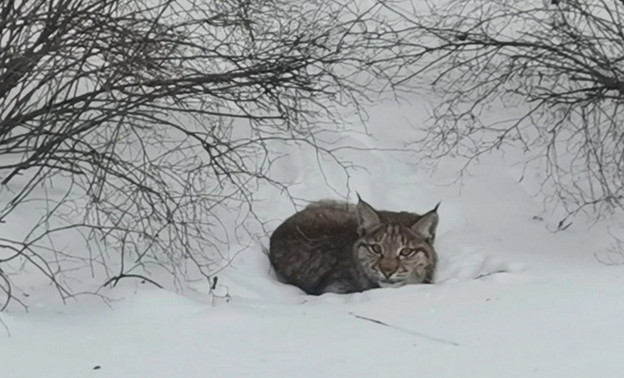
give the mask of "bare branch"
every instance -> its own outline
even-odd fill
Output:
[[[227,264],[227,250],[233,232],[238,232],[237,211],[261,223],[254,213],[255,188],[262,181],[287,192],[288,184],[271,179],[270,168],[285,143],[303,143],[346,169],[350,166],[335,156],[336,150],[317,145],[318,133],[345,129],[339,114],[347,108],[365,112],[364,105],[389,86],[395,90],[410,62],[397,41],[402,37],[400,26],[384,16],[389,2],[362,4],[356,1],[310,0],[295,6],[288,0],[253,1],[93,0],[26,0],[0,2],[0,222],[10,223],[18,210],[39,216],[22,235],[0,241],[0,266],[12,266],[12,274],[33,270],[50,280],[63,300],[76,295],[69,283],[73,273],[85,270],[98,282],[115,283],[124,278],[139,278],[161,287],[167,284],[150,279],[152,272],[167,272],[177,289],[186,281],[201,280],[214,287],[214,273]],[[7,276],[2,275],[7,303],[16,297]],[[81,248],[74,245],[78,239],[84,239]],[[321,122],[334,122],[329,128]]]
[[[572,216],[587,210],[598,216],[624,204],[624,130],[621,126],[624,97],[624,4],[619,1],[598,1],[570,0],[554,2],[497,0],[485,2],[476,0],[452,1],[443,6],[431,6],[428,16],[400,13],[412,29],[415,50],[411,56],[417,68],[411,76],[432,77],[434,88],[443,100],[434,112],[432,122],[424,138],[416,143],[422,150],[431,151],[433,159],[449,154],[464,157],[471,161],[506,144],[519,146],[532,157],[532,164],[543,164],[547,175],[542,189]],[[514,111],[511,119],[502,120],[488,112],[492,106]]]

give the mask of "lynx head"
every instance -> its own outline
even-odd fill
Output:
[[[360,264],[364,274],[382,287],[399,286],[432,281],[437,258],[433,245],[435,237],[435,231],[438,221],[437,207],[417,219],[414,224],[408,226],[382,221],[377,211],[364,201],[360,199],[355,210],[357,217],[359,238],[354,245],[354,251],[356,259]]]

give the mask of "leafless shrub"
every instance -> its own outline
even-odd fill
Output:
[[[543,188],[557,207],[562,205],[570,217],[585,209],[598,216],[623,205],[624,195],[624,129],[621,124],[623,119],[624,79],[624,2],[612,0],[535,0],[523,1],[501,0],[452,0],[430,5],[428,15],[414,11],[396,13],[412,26],[414,48],[420,50],[411,57],[419,68],[413,75],[433,79],[433,85],[443,102],[434,110],[432,127],[428,129],[424,138],[416,143],[421,149],[432,152],[432,158],[447,155],[462,156],[470,161],[505,144],[521,146],[531,162],[544,165],[546,172]],[[505,107],[512,118],[504,120],[488,111]]]
[[[357,107],[399,76],[405,63],[397,40],[401,35],[382,13],[388,10],[373,2],[365,8],[359,2],[316,0],[295,3],[285,0],[188,0],[9,0],[0,2],[0,221],[7,228],[24,230],[23,235],[5,235],[0,240],[0,288],[8,300],[17,300],[12,282],[27,268],[45,275],[63,299],[76,295],[70,276],[73,271],[87,268],[95,279],[112,284],[124,278],[137,278],[161,285],[149,277],[151,267],[168,271],[176,285],[195,276],[216,283],[211,275],[223,261],[221,254],[236,223],[224,218],[226,209],[237,209],[251,217],[254,188],[259,180],[283,187],[266,175],[272,161],[278,156],[275,146],[286,141],[305,143],[327,154],[314,142],[319,120],[335,119],[343,107]],[[17,226],[19,214],[44,214],[35,224]],[[77,253],[73,241],[77,232],[86,240],[86,253]]]

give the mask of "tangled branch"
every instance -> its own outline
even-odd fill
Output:
[[[29,268],[46,276],[63,300],[74,295],[68,276],[85,269],[100,282],[115,283],[124,278],[136,278],[162,285],[149,275],[154,269],[168,272],[177,288],[184,280],[202,279],[214,286],[213,272],[221,266],[238,217],[253,217],[254,188],[262,181],[287,191],[287,185],[269,177],[269,168],[285,142],[307,143],[322,154],[332,153],[317,144],[315,135],[324,130],[319,121],[334,121],[333,132],[341,131],[340,110],[350,106],[362,110],[362,104],[401,75],[406,65],[399,50],[388,49],[401,37],[395,25],[383,16],[384,8],[378,3],[363,7],[356,2],[313,0],[296,6],[285,0],[158,1],[114,0],[10,0],[0,3],[0,224],[18,233],[0,239],[1,286],[8,300],[17,298],[10,282]],[[30,227],[18,227],[17,214],[29,214],[35,221]],[[80,248],[75,246],[76,235],[87,242]]]

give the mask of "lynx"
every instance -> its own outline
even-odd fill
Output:
[[[433,245],[438,220],[437,207],[423,215],[405,212],[377,211],[359,197],[357,205],[331,201],[320,201],[312,204],[284,221],[272,234],[270,240],[269,258],[276,272],[283,280],[300,288],[307,293],[317,295],[328,292],[341,293],[357,292],[380,287],[394,287],[411,284],[432,282],[437,262],[437,255]]]

